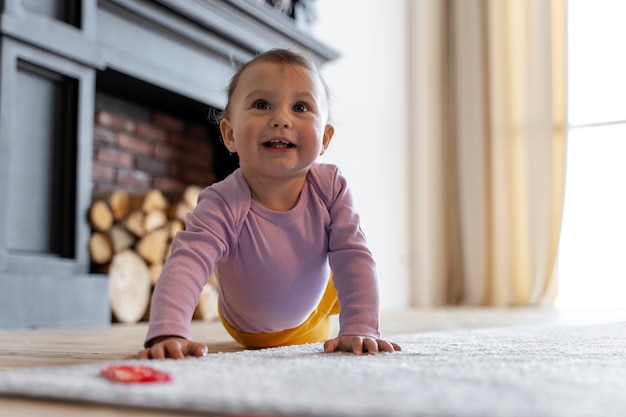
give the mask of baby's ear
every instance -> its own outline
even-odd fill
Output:
[[[334,134],[334,128],[333,126],[329,124],[330,125],[326,125],[323,138],[322,141],[322,149],[319,155],[323,155],[328,147],[331,141]]]
[[[224,118],[220,122],[219,126],[223,142],[227,149],[232,153],[236,153],[236,146],[235,144],[233,130],[228,119]]]

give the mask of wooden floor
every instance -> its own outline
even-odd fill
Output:
[[[115,325],[104,328],[50,330],[0,331],[0,370],[21,367],[66,365],[113,360],[121,360],[140,350],[146,330],[146,323],[134,325]],[[487,309],[454,308],[447,309],[386,312],[381,315],[381,329],[384,336],[393,340],[393,335],[454,329],[546,323],[575,324],[589,324],[609,322],[626,321],[626,310],[559,310],[550,308],[544,309]],[[49,416],[57,417],[99,416],[168,416],[189,415],[94,405],[5,397],[0,396],[0,416],[36,417]],[[194,339],[207,344],[211,353],[237,351],[242,349],[228,335],[219,323],[194,322],[192,328]]]

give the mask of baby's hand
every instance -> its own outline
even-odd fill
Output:
[[[370,337],[352,336],[340,336],[336,338],[328,340],[324,345],[324,351],[328,353],[339,351],[353,352],[355,354],[359,355],[366,352],[370,354],[375,354],[379,352],[392,352],[401,350],[401,346],[395,343],[382,339],[378,339]]]
[[[208,346],[179,337],[164,337],[155,339],[151,347],[147,348],[128,358],[129,359],[163,359],[168,358],[179,359],[183,359],[187,356],[193,356],[200,357],[205,356],[208,352]]]

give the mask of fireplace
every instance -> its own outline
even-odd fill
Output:
[[[55,327],[110,324],[107,275],[91,273],[87,245],[91,229],[86,216],[94,193],[124,184],[131,189],[159,188],[170,192],[192,182],[208,183],[224,177],[237,164],[221,148],[216,126],[206,119],[211,111],[223,108],[225,98],[223,92],[236,66],[249,60],[255,53],[278,46],[311,53],[320,64],[338,57],[332,49],[312,38],[303,26],[307,19],[297,21],[259,0],[5,0],[1,2],[0,127],[0,305],[0,328]],[[176,166],[168,152],[179,152],[168,143],[158,142],[163,129],[179,129],[178,145],[201,150],[207,169],[199,177]],[[124,138],[124,146],[110,142],[112,123],[135,123]],[[124,166],[124,151],[140,152],[150,146],[156,158],[136,158],[140,164]],[[312,6],[310,1],[293,2],[291,12]],[[110,158],[108,165],[97,158]]]

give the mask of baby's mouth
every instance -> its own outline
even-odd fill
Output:
[[[297,146],[296,145],[287,140],[281,139],[273,139],[263,143],[263,146],[268,148],[277,149],[285,149],[294,148]]]

